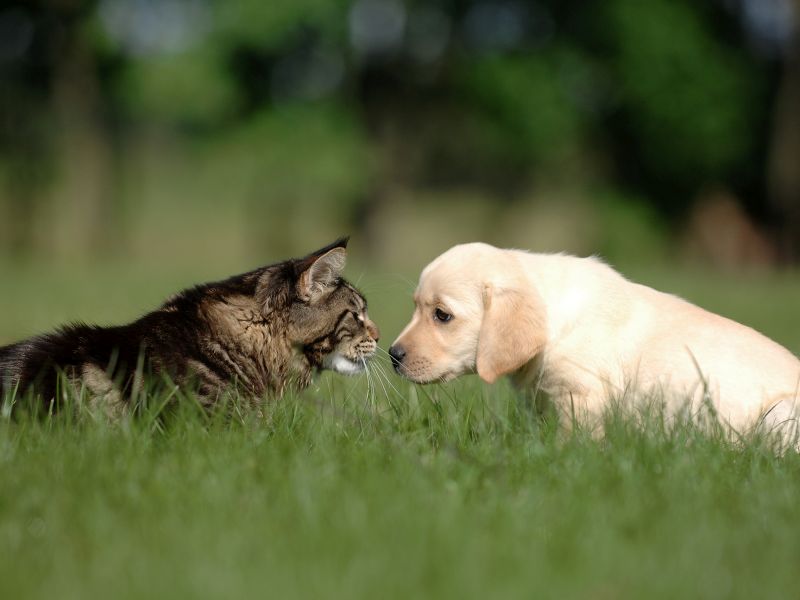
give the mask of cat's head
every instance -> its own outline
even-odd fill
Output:
[[[266,317],[282,320],[290,341],[303,352],[314,366],[346,374],[357,374],[366,369],[366,362],[376,353],[379,330],[368,316],[366,299],[357,289],[342,278],[346,260],[347,238],[343,238],[303,258],[290,260],[267,268],[258,281],[257,296]]]

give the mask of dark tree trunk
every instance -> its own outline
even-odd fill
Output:
[[[60,204],[71,207],[65,219],[66,248],[77,253],[105,253],[113,249],[114,240],[119,240],[118,196],[119,190],[118,162],[115,158],[116,150],[108,120],[106,101],[98,79],[94,56],[81,35],[79,28],[75,27],[60,59],[56,62],[54,75],[53,100],[58,129],[56,146],[60,163],[60,180],[59,193],[64,195]]]
[[[800,0],[794,0],[794,30],[792,43],[787,52],[782,79],[777,100],[769,162],[769,195],[772,208],[779,220],[777,226],[782,256],[788,262],[797,263],[800,259]]]

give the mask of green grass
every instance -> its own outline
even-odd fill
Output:
[[[188,407],[161,426],[143,418],[115,428],[87,420],[4,421],[0,428],[0,597],[42,597],[251,597],[268,594],[274,597],[547,597],[562,598],[791,597],[796,591],[800,553],[800,460],[795,453],[778,459],[759,443],[739,448],[689,425],[640,431],[623,420],[612,420],[604,442],[580,433],[567,439],[538,424],[505,385],[488,391],[470,380],[445,387],[403,391],[372,403],[362,384],[325,377],[319,389],[275,404],[267,419],[208,420]]]
[[[264,420],[249,412],[231,419],[205,416],[188,402],[165,423],[142,417],[113,427],[86,417],[33,420],[0,418],[0,598],[56,597],[61,598],[219,598],[266,597],[405,598],[790,598],[800,594],[800,455],[777,456],[758,440],[738,446],[687,422],[668,427],[653,417],[640,429],[620,415],[610,415],[604,441],[581,433],[568,438],[537,422],[505,383],[489,387],[470,377],[444,386],[413,387],[390,374],[386,388],[325,373],[312,390],[271,404]],[[46,277],[20,277],[0,320],[0,340],[27,333],[37,313],[37,326],[101,313],[104,321],[128,319],[170,291],[171,277],[154,273],[115,287],[113,302],[97,292],[120,273],[97,271],[92,278],[56,280],[54,293],[42,299],[36,291],[46,288]],[[661,286],[756,325],[794,350],[800,348],[799,284],[792,278],[767,278],[742,284],[735,280],[671,275]],[[406,318],[410,303],[392,277],[364,277],[372,311],[388,343]]]

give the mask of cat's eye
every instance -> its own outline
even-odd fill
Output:
[[[452,319],[452,315],[439,308],[437,308],[434,313],[434,319],[444,323],[448,322]]]

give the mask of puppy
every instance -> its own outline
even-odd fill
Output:
[[[749,327],[709,312],[679,298],[629,281],[598,259],[499,249],[479,242],[453,247],[424,268],[414,298],[416,308],[412,319],[389,350],[397,372],[417,383],[443,382],[473,371],[489,384],[508,374],[517,388],[543,393],[560,412],[581,418],[598,418],[611,400],[633,392],[635,396],[660,395],[669,406],[711,400],[718,416],[738,431],[766,422],[770,428],[796,423],[795,410],[800,382],[800,362],[791,352]]]

